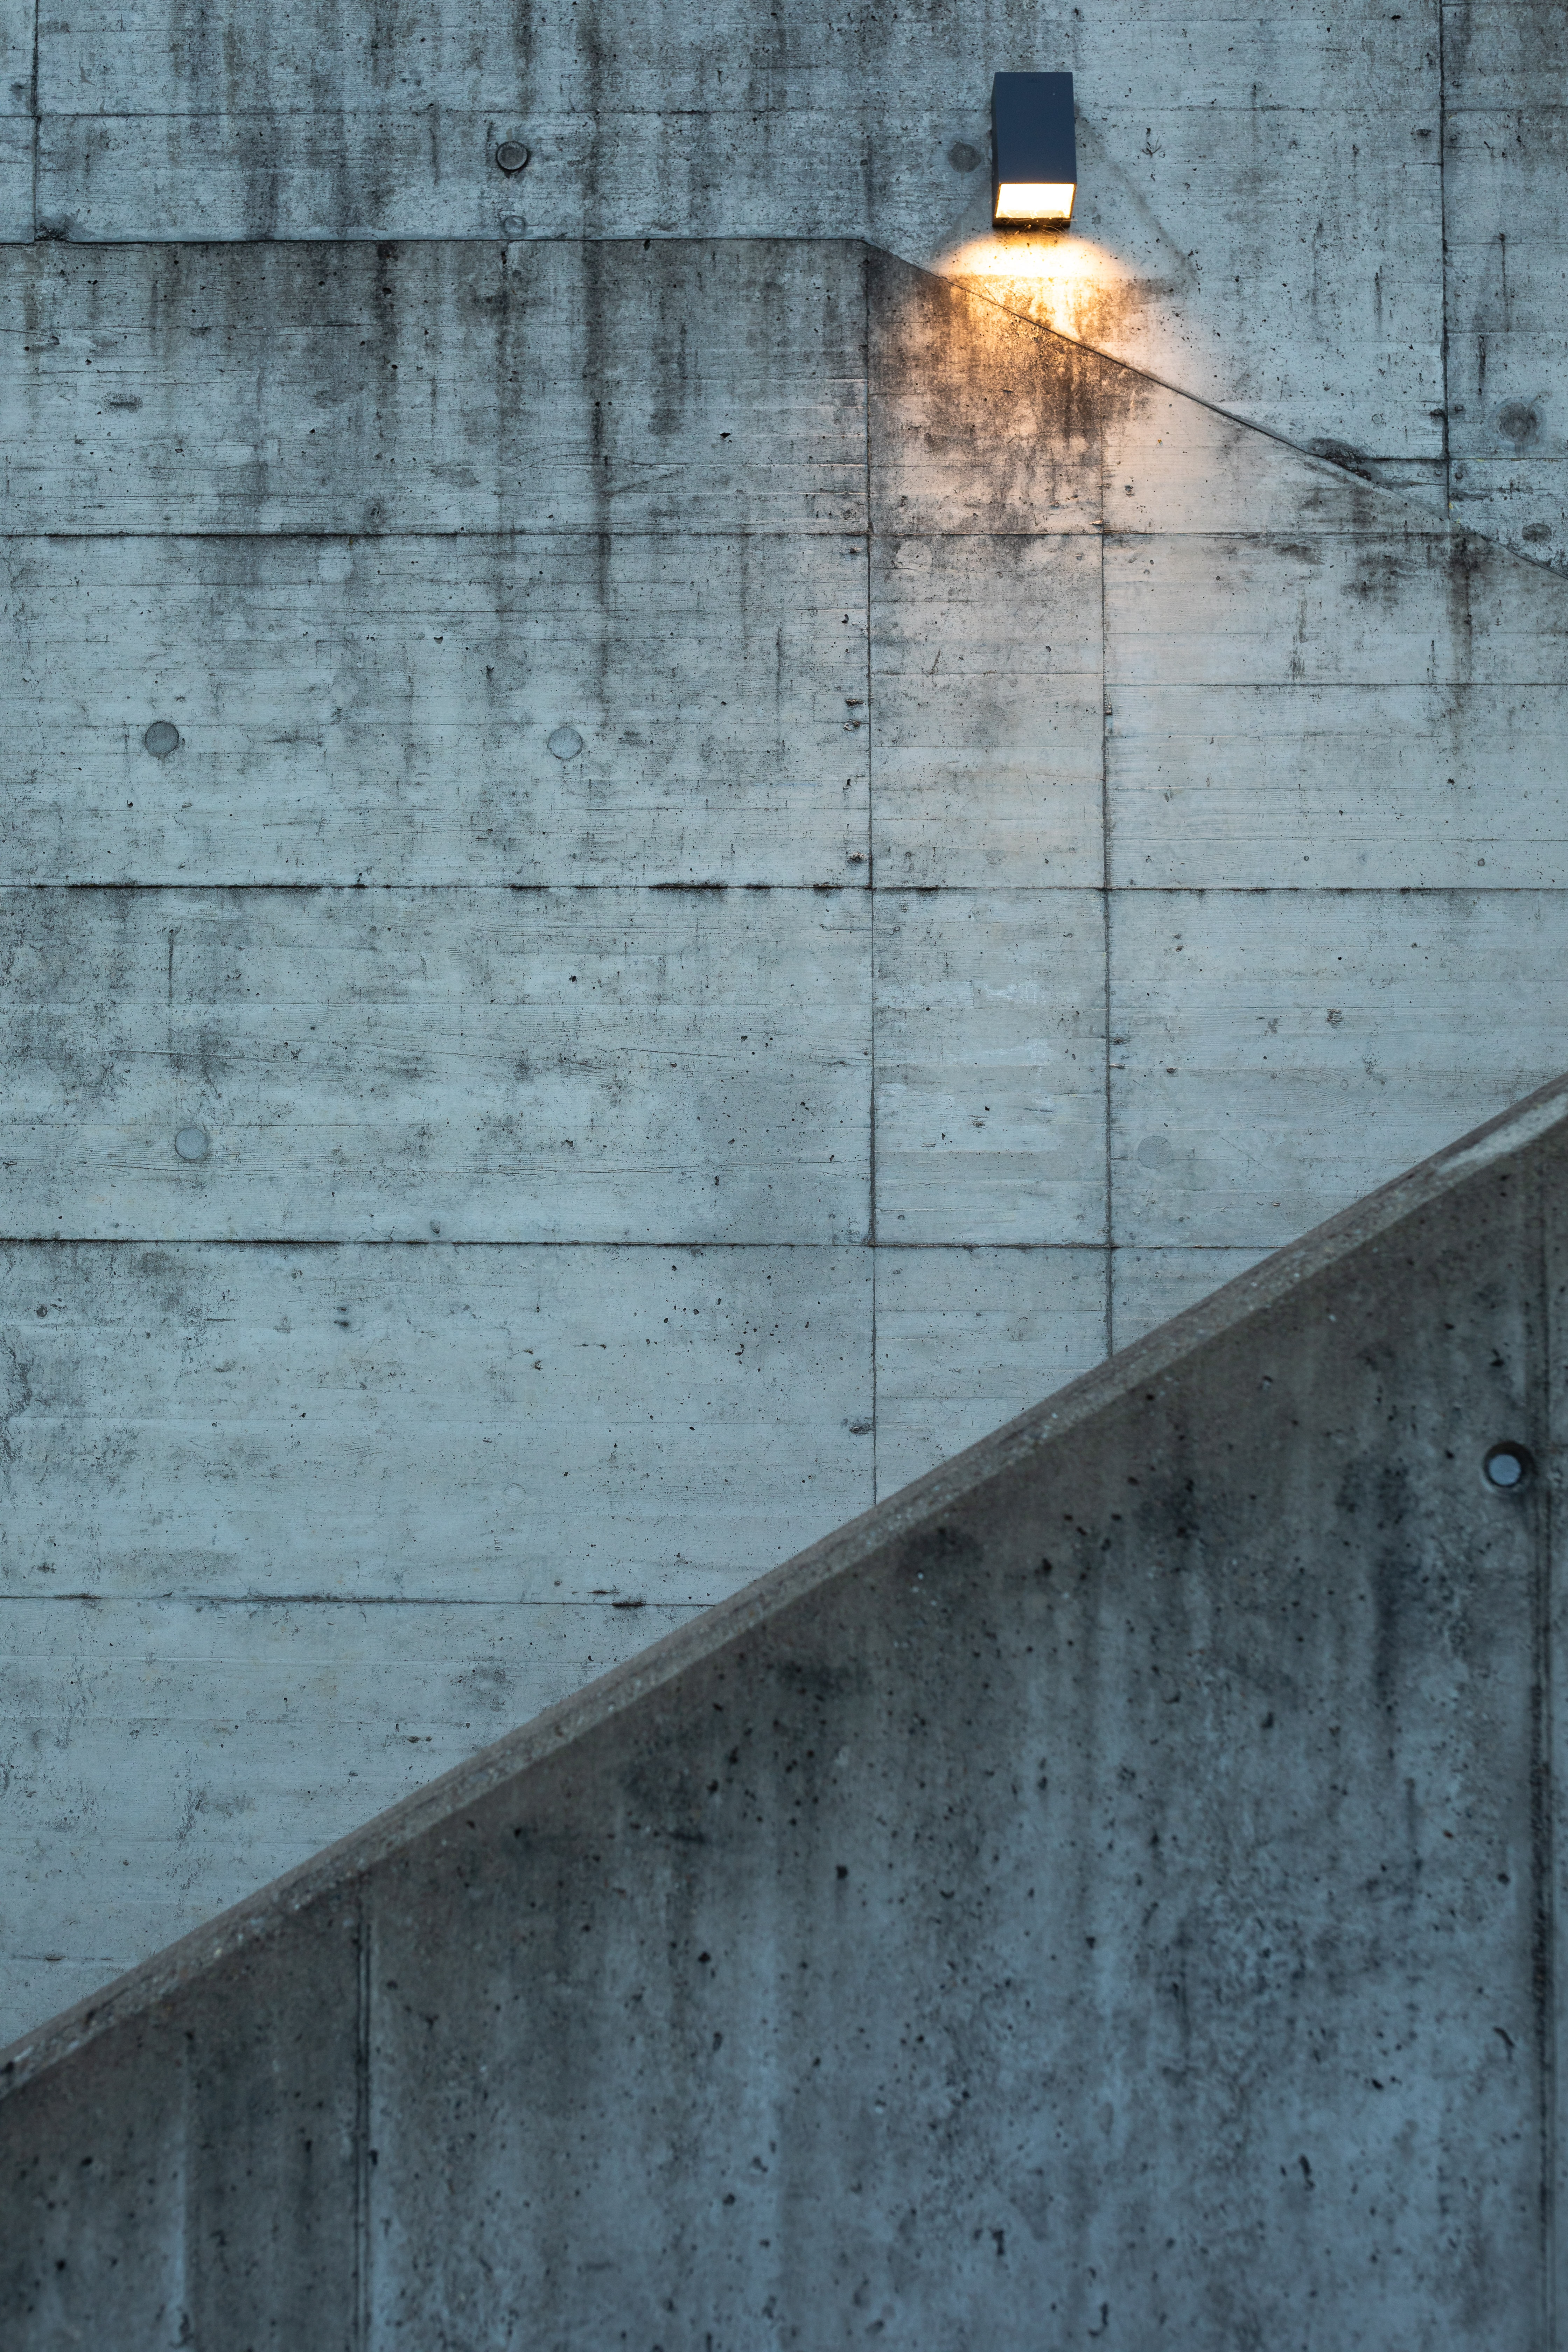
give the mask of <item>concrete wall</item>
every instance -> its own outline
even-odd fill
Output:
[[[984,278],[1018,307],[1301,444],[1342,448],[1374,474],[1409,480],[1536,560],[1568,562],[1568,410],[1562,389],[1564,135],[1560,11],[1547,0],[1429,0],[1402,9],[1202,11],[1177,19],[1152,0],[1043,14],[1033,0],[917,0],[898,9],[651,5],[612,0],[423,11],[384,0],[281,0],[199,11],[159,0],[134,10],[93,0],[53,19],[11,1],[3,231],[83,239],[863,236],[905,258]],[[988,235],[985,164],[991,74],[1025,64],[1076,71],[1083,163],[1075,237],[1028,252]],[[492,160],[505,139],[529,146],[529,166],[510,178]]]
[[[39,18],[15,30],[0,318],[7,663],[0,675],[6,1046],[1,1567],[10,1686],[0,1731],[0,2017],[20,2029],[920,1471],[1561,1065],[1567,916],[1560,542],[1550,320],[1560,188],[1550,11],[1158,24],[960,11],[721,24],[673,13],[328,18],[248,8],[227,18]],[[1048,248],[986,240],[979,189],[990,69],[1033,62],[1078,69],[1084,157],[1080,236]],[[514,179],[492,157],[512,131],[534,151]]]
[[[1318,2352],[1533,2352],[1551,2341],[1562,2251],[1559,1903],[1563,1716],[1557,1485],[1568,1234],[1568,1093],[1563,1086],[1215,1299],[484,1757],[0,2062],[0,2316],[7,2346],[295,2347],[889,2344],[974,2347],[1166,2340],[1203,2352],[1278,2341]],[[1500,1441],[1542,1466],[1505,1493],[1482,1470]]]

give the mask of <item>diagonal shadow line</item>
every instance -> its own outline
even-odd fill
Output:
[[[973,278],[939,271],[866,239],[868,249],[941,285],[985,304],[1031,331],[1187,402],[1238,429],[1277,445],[1307,463],[1379,498],[1394,500],[1416,512],[1430,528],[1445,530],[1458,539],[1477,541],[1536,573],[1568,588],[1563,573],[1553,563],[1530,556],[1510,543],[1457,520],[1447,507],[1428,502],[1414,490],[1378,482],[1359,469],[1356,452],[1347,449],[1345,457],[1331,456],[1252,418],[1244,416],[1151,369],[1035,319]]]

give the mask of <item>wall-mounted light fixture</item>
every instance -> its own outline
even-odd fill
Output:
[[[1076,140],[1071,73],[1010,72],[994,75],[993,91],[993,216],[994,226],[1066,226],[1070,220],[1076,190]]]

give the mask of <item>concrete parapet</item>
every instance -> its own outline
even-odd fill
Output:
[[[0,2061],[0,2331],[7,2347],[525,2347],[1063,2346],[1093,2336],[1138,2345],[1534,2347],[1546,2340],[1556,2249],[1553,1472],[1568,1179],[1568,1082],[1442,1154],[23,2043]]]

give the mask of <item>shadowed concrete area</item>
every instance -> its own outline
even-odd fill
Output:
[[[6,2347],[680,2347],[1068,2345],[1534,2347],[1546,2339],[1555,2242],[1552,1483],[1568,1156],[1567,1081],[1400,1181],[28,2041],[3,2061],[0,2317]],[[1500,1444],[1524,1449],[1525,1475],[1504,1490],[1482,1466]]]

